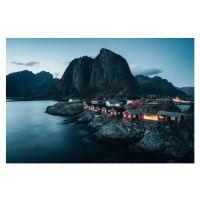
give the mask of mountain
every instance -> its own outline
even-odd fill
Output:
[[[85,56],[78,59],[75,59],[69,63],[69,66],[68,66],[59,82],[45,94],[45,96],[50,97],[62,98],[67,96],[71,94],[75,94],[85,90],[87,89],[90,81],[91,71],[92,66],[94,61],[92,58]]]
[[[175,87],[172,83],[167,81],[166,79],[162,79],[161,77],[157,76],[151,78],[147,76],[139,75],[134,77],[136,78],[136,79],[139,84],[141,89],[144,95],[145,94],[159,95],[176,96],[186,96],[186,94]]]
[[[56,83],[57,83],[59,79],[55,78],[53,78],[53,75],[48,72],[43,71],[39,73],[35,74],[30,71],[26,70],[23,71],[12,73],[6,76],[6,97],[17,97],[32,96],[39,95],[45,92],[50,88]]]
[[[134,94],[140,93],[138,88],[138,84],[131,72],[128,64],[126,60],[121,56],[107,49],[101,49],[100,52],[95,59],[85,56],[77,58],[70,62],[61,79],[61,80],[42,96],[53,98],[74,97],[104,97],[125,96],[129,94],[129,93]]]
[[[177,88],[182,91],[188,95],[190,96],[194,96],[194,87],[180,87],[182,88]]]

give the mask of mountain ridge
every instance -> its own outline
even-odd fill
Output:
[[[60,79],[54,78],[53,79],[53,75],[51,73],[43,71],[40,72],[35,74],[33,72],[26,70],[22,70],[24,71],[15,72],[11,73],[6,76],[6,97],[17,97],[34,96],[39,95],[43,93],[55,84]]]
[[[153,76],[155,77],[151,78],[147,76],[142,75],[138,75],[134,77],[137,79],[139,86],[140,84],[141,89],[145,94],[160,95],[178,96],[183,96],[181,97],[188,96],[184,92],[178,89],[170,82],[166,79],[164,79],[158,76]]]
[[[178,87],[176,88],[184,92],[188,95],[190,96],[194,96],[194,87],[190,86],[185,86],[187,87]]]
[[[99,53],[95,58],[84,56],[76,58],[71,61],[60,79],[53,79],[53,75],[48,72],[42,72],[35,74],[27,70],[19,72],[12,73],[6,76],[6,82],[7,96],[15,96],[20,94],[20,96],[37,96],[37,98],[61,99],[66,98],[100,98],[106,97],[107,98],[120,98],[135,95],[148,95],[152,94],[159,95],[161,94],[171,96],[186,96],[186,94],[174,86],[171,82],[158,76],[151,78],[147,76],[141,75],[134,76],[131,72],[130,68],[125,58],[120,55],[115,53],[108,49],[102,48]],[[18,74],[18,79],[14,76]]]

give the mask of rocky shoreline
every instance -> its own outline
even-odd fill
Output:
[[[106,116],[95,117],[93,111],[85,110],[82,104],[76,104],[68,106],[63,103],[58,103],[54,105],[47,107],[46,112],[53,115],[72,116],[71,118],[64,123],[87,123],[88,127],[85,129],[89,132],[87,138],[100,142],[114,143],[115,142],[121,143],[127,145],[130,151],[134,153],[138,152],[144,154],[159,154],[159,155],[167,158],[169,162],[192,163],[194,162],[194,117],[190,116],[187,116],[186,121],[181,124],[171,124],[163,122],[161,123],[157,122],[143,121],[138,120],[130,124],[122,119],[118,119]]]
[[[57,103],[52,106],[49,106],[47,107],[45,112],[52,115],[69,116],[75,116],[81,114],[83,111],[83,105],[82,103],[70,104],[70,106],[69,106],[65,103]]]

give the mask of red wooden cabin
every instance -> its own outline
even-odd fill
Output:
[[[158,115],[158,119],[164,121],[172,123],[178,123],[182,122],[180,123],[184,122],[185,118],[184,114],[182,113],[172,112],[164,111],[160,111],[156,114]]]
[[[131,120],[140,119],[140,115],[142,114],[142,110],[140,109],[136,109],[132,110],[127,110],[124,112],[123,113],[123,118],[127,120]]]
[[[98,111],[100,111],[104,106],[105,108],[105,104],[100,104],[96,105],[95,109]]]
[[[111,111],[111,115],[117,117],[118,116],[122,116],[124,111],[126,110],[122,107],[114,107],[116,108],[112,108]]]
[[[110,114],[111,113],[111,109],[114,107],[103,106],[105,107],[102,107],[101,112],[103,114]]]

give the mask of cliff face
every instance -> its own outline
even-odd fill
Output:
[[[53,85],[57,83],[59,79],[55,78],[54,80],[53,75],[48,72],[43,71],[39,73],[35,74],[27,70],[26,70],[24,71],[23,71],[12,73],[6,76],[6,96],[9,97],[16,97],[33,96],[38,95],[43,93],[53,86]]]
[[[119,55],[116,54],[109,50],[105,49],[101,49],[100,54],[95,58],[93,66],[92,71],[90,82],[90,87],[93,89],[98,90],[100,91],[105,89],[108,87],[112,86],[113,83],[121,81],[122,82],[126,84],[131,88],[136,90],[137,83],[134,77],[131,73],[130,69],[127,62],[124,58]]]
[[[163,94],[163,95],[176,96],[176,95],[183,96],[183,97],[187,95],[183,92],[177,89],[172,83],[167,81],[166,79],[162,79],[161,77],[156,76],[152,78],[151,78],[147,76],[140,75],[135,77],[137,80],[143,93],[146,94],[160,95]]]
[[[60,81],[52,88],[48,91],[45,95],[49,97],[54,97],[61,98],[65,97],[69,95],[76,94],[88,88],[89,82],[90,82],[91,70],[94,61],[92,58],[85,56],[78,59],[74,59],[69,65],[65,71]]]
[[[137,81],[131,73],[130,69],[125,59],[109,50],[105,49],[101,49],[100,53],[95,59],[85,56],[78,59],[74,59],[69,65],[63,75],[60,81],[52,88],[44,94],[47,97],[54,97],[58,98],[69,97],[89,97],[99,96],[112,97],[117,95],[121,96],[130,93],[139,93]]]

